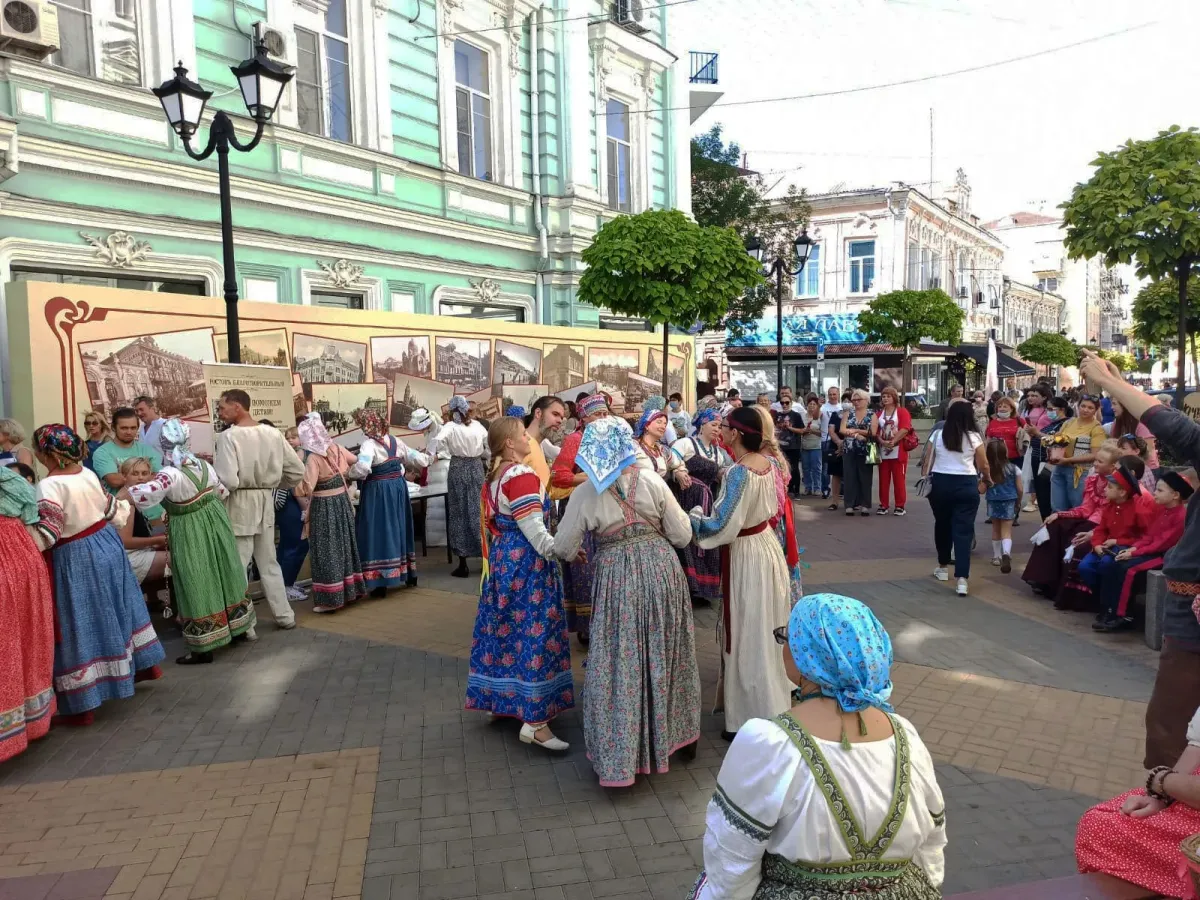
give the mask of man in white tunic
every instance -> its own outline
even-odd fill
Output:
[[[269,425],[260,425],[249,415],[250,399],[246,392],[234,389],[221,394],[218,410],[221,421],[232,427],[216,435],[214,467],[221,482],[231,493],[225,501],[243,567],[247,566],[251,558],[255,560],[264,594],[279,628],[288,629],[295,627],[294,614],[288,602],[281,570],[276,557],[274,490],[295,487],[303,479],[304,468],[295,452],[278,429]]]

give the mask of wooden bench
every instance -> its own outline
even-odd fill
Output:
[[[1035,882],[1026,883],[968,893],[950,895],[946,900],[1153,900],[1161,895],[1104,874],[1091,873]]]

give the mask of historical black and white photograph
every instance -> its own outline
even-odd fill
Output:
[[[539,381],[542,355],[540,350],[498,339],[495,343],[495,356],[492,377],[493,383],[514,384],[534,384]]]
[[[628,375],[639,371],[640,355],[638,349],[590,347],[588,355],[588,377],[598,383],[601,390],[625,392]]]
[[[556,393],[582,383],[585,378],[585,349],[583,345],[546,343],[543,346],[542,369],[542,381],[549,385],[551,391]]]
[[[240,363],[246,365],[290,367],[287,333],[284,328],[270,330],[243,332],[239,334],[240,352]],[[228,363],[228,339],[226,334],[216,334],[214,340],[217,362]]]
[[[436,380],[451,385],[457,393],[470,393],[482,389],[491,383],[492,356],[491,341],[465,338],[438,336],[436,340]]]
[[[80,343],[79,350],[92,409],[107,415],[117,408],[132,405],[138,396],[154,397],[161,416],[207,419],[207,409],[203,363],[216,362],[212,327]]]
[[[313,386],[312,410],[320,415],[331,437],[347,436],[347,441],[338,441],[347,445],[355,432],[362,436],[355,417],[362,410],[372,410],[386,416],[387,390],[385,385],[371,383],[367,384],[319,384]]]
[[[454,389],[451,385],[410,375],[400,374],[395,377],[392,388],[390,422],[393,427],[407,428],[411,419],[413,411],[419,408],[425,408],[436,416],[454,393]]]
[[[669,354],[668,393],[683,393],[685,357],[674,354]],[[658,382],[660,390],[663,376],[662,365],[662,350],[651,348],[648,355],[646,377]]]
[[[400,336],[371,337],[372,381],[392,384],[397,375],[410,375],[422,378],[430,378],[432,374],[432,358],[429,335],[400,335]]]
[[[305,385],[318,384],[356,384],[365,382],[367,347],[365,343],[347,341],[296,333],[293,337],[293,368]]]

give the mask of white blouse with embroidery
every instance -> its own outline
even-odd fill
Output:
[[[428,438],[427,446],[430,454],[435,455],[441,450],[445,450],[452,456],[471,458],[478,457],[486,462],[491,456],[488,448],[487,431],[478,421],[473,420],[466,424],[451,422],[442,425],[438,433]]]
[[[39,523],[26,527],[41,551],[47,550],[61,539],[72,537],[103,520],[107,520],[120,530],[131,513],[129,503],[118,500],[104,489],[96,475],[90,469],[82,468],[78,473],[48,476],[37,483],[36,494],[40,517]]]
[[[129,486],[130,500],[141,510],[160,504],[165,500],[177,503],[185,503],[195,498],[200,492],[192,480],[179,469],[173,466],[165,466],[150,481],[140,485]],[[192,470],[206,490],[210,488],[223,501],[230,493],[219,480],[213,467],[202,460],[197,460]]]
[[[684,463],[694,456],[698,455],[715,463],[722,468],[726,468],[733,464],[733,460],[725,450],[718,444],[714,443],[710,446],[706,446],[703,441],[696,437],[691,437],[678,440],[671,447],[673,453]]]
[[[489,492],[494,511],[498,514],[513,517],[522,533],[539,555],[548,559],[555,559],[554,538],[546,528],[543,515],[544,494],[540,478],[532,468],[523,464],[514,464],[505,471],[497,481],[487,484],[485,489]]]
[[[726,756],[717,779],[717,788],[707,808],[704,853],[706,883],[697,900],[750,900],[760,884],[765,853],[793,862],[823,864],[851,860],[843,830],[814,773],[789,735],[779,723],[762,719],[750,719],[739,731]],[[943,883],[946,837],[944,804],[930,754],[911,723],[897,715],[894,720],[904,728],[909,750],[908,802],[890,846],[881,854],[884,860],[913,860],[935,888]],[[898,754],[896,737],[881,741],[856,743],[847,751],[839,743],[813,738],[866,840],[872,840],[892,810]]]
[[[384,463],[393,458],[399,459],[402,463],[423,468],[428,467],[432,461],[429,455],[408,447],[403,441],[393,436],[382,441],[366,438],[359,447],[356,463],[349,470],[349,477],[353,479],[362,479],[370,476],[372,467]],[[395,443],[395,453],[390,452],[389,445],[393,439]]]

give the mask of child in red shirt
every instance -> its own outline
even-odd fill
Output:
[[[1132,626],[1133,620],[1128,614],[1128,603],[1138,576],[1142,573],[1161,567],[1164,554],[1178,543],[1184,532],[1187,502],[1195,490],[1181,474],[1170,472],[1159,478],[1153,496],[1153,506],[1147,509],[1144,532],[1131,545],[1112,555],[1105,554],[1100,564],[1098,593],[1103,606],[1101,616],[1093,626],[1093,630],[1108,633],[1126,630]]]

